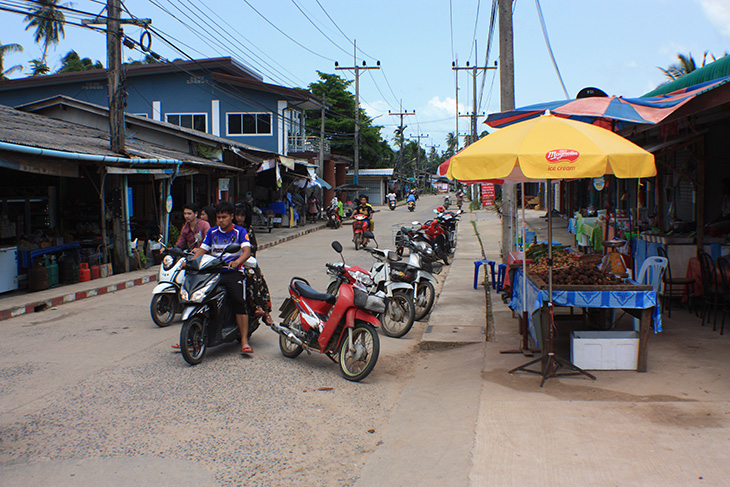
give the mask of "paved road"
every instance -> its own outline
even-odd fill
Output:
[[[416,362],[414,351],[420,327],[399,341],[381,336],[381,357],[373,373],[363,383],[353,384],[340,377],[338,367],[325,357],[303,355],[291,361],[278,352],[277,335],[264,327],[255,333],[251,342],[256,351],[252,359],[239,355],[235,343],[210,350],[203,364],[191,368],[169,347],[178,339],[179,323],[163,329],[155,327],[147,314],[152,285],[146,285],[2,322],[4,339],[0,343],[3,365],[0,382],[0,485],[176,485],[182,482],[205,485],[350,485],[356,480],[368,454],[378,445],[392,406]],[[323,230],[259,253],[259,260],[270,286],[275,309],[285,297],[287,284],[294,274],[307,278],[315,288],[324,290],[327,280],[323,263],[339,260],[329,243],[336,238],[343,243],[346,262],[370,267],[370,255],[353,250],[350,226],[337,230]],[[382,246],[392,246],[391,224],[428,218],[440,199],[424,196],[414,214],[400,207],[393,213],[386,208],[376,214],[376,234]]]

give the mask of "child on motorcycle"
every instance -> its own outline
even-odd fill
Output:
[[[270,295],[268,286],[258,263],[255,267],[244,266],[243,271],[246,278],[246,299],[249,311],[262,318],[267,325],[271,325],[273,320],[270,314],[272,309]],[[255,258],[257,250],[257,245],[252,224],[252,213],[250,205],[246,203],[238,203],[236,206],[236,224],[242,227],[248,232],[251,243],[251,256]]]

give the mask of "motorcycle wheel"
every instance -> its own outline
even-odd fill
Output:
[[[365,378],[373,369],[379,356],[379,352],[380,348],[379,339],[374,327],[368,323],[360,321],[356,321],[352,331],[352,338],[353,348],[351,349],[349,345],[349,331],[345,329],[340,348],[339,359],[339,364],[341,372],[345,379],[356,382]]]
[[[453,261],[453,256],[450,252],[446,252],[446,254],[442,259],[445,265],[451,265],[451,264]]]
[[[279,345],[281,353],[286,357],[291,359],[295,358],[301,354],[303,350],[301,346],[294,343],[285,338],[284,336],[280,335],[279,338]],[[281,324],[291,329],[301,329],[298,309],[293,309],[284,319]]]
[[[419,321],[426,317],[430,312],[434,304],[435,298],[435,291],[434,287],[430,281],[423,281],[417,284],[416,296],[414,301],[415,315],[415,321]]]
[[[362,243],[362,234],[360,233],[356,233],[354,237],[355,250],[359,250],[360,247]]]
[[[171,324],[175,316],[176,300],[176,294],[167,293],[165,294],[158,294],[153,297],[150,306],[150,312],[153,322],[159,327],[165,327]]]
[[[412,296],[402,291],[395,291],[392,298],[389,299],[385,311],[381,316],[381,327],[385,335],[394,338],[399,338],[407,334],[413,326],[415,319],[415,311]]]
[[[336,229],[340,228],[341,224],[342,224],[342,220],[340,219],[336,219],[335,222],[335,227]]]
[[[191,365],[196,365],[202,362],[207,349],[207,345],[205,339],[205,324],[202,316],[194,316],[185,321],[181,329],[180,340],[180,349],[186,362]]]
[[[328,286],[326,292],[335,296],[336,298],[339,294],[339,290],[341,283],[338,281],[332,281]]]

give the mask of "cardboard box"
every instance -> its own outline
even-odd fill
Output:
[[[573,331],[571,335],[571,362],[578,367],[587,370],[637,370],[639,335],[636,331]]]

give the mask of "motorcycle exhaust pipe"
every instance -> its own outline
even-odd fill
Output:
[[[270,325],[273,330],[284,337],[297,345],[302,347],[307,353],[311,355],[310,347],[306,344],[298,337],[287,327],[278,324],[275,322]]]

